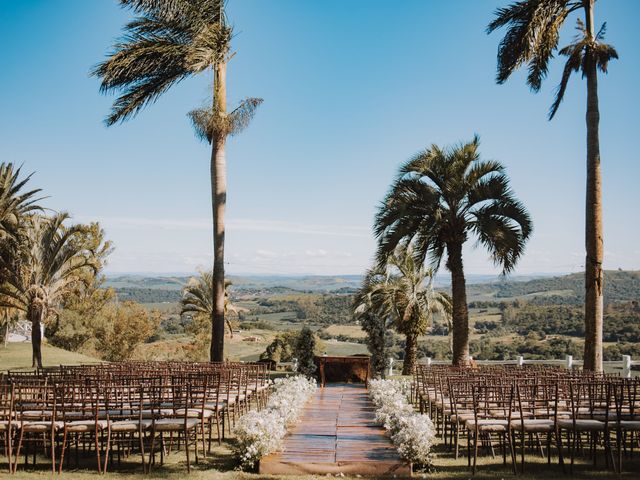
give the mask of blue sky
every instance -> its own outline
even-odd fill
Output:
[[[484,29],[501,1],[263,0],[229,0],[228,13],[236,34],[233,45],[237,53],[229,65],[230,104],[250,95],[265,99],[249,129],[229,143],[228,152],[227,270],[231,273],[289,274],[294,273],[334,274],[361,273],[369,264],[376,245],[370,232],[373,216],[401,162],[431,143],[446,145],[480,136],[482,156],[504,162],[516,193],[529,209],[536,229],[516,273],[565,272],[582,269],[585,167],[584,82],[576,76],[554,121],[545,118],[562,68],[562,59],[555,60],[541,94],[531,94],[519,72],[504,86],[494,83],[497,45],[501,34],[486,35]],[[113,1],[1,0],[0,33],[3,61],[0,76],[0,160],[23,164],[25,171],[36,171],[31,184],[45,189],[49,208],[69,211],[77,221],[99,220],[116,247],[108,268],[110,272],[191,272],[211,263],[209,148],[195,139],[185,113],[208,100],[211,78],[204,75],[181,83],[131,121],[108,129],[101,123],[114,98],[99,94],[97,79],[89,77],[88,70],[105,56],[130,15]],[[638,218],[640,165],[633,135],[638,133],[640,55],[635,31],[640,5],[636,0],[602,0],[597,3],[596,22],[608,21],[607,41],[617,48],[621,58],[610,65],[610,74],[600,77],[601,143],[604,192],[606,268],[640,269],[640,225]],[[487,254],[468,245],[464,262],[468,273],[493,273]],[[573,37],[573,19],[564,32],[563,46]]]

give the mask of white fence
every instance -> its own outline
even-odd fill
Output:
[[[530,360],[520,356],[513,360],[473,360],[477,365],[513,365],[517,366],[530,365],[549,365],[562,366],[569,369],[582,367],[583,361],[573,359],[572,355],[567,355],[565,359]],[[603,364],[605,371],[612,372],[619,372],[621,377],[630,378],[632,374],[632,366],[640,366],[640,361],[631,359],[630,355],[623,355],[621,361],[604,361]],[[433,365],[450,365],[452,361],[444,360],[434,360],[430,358],[426,358],[426,360],[417,362],[420,364]],[[393,365],[388,373],[393,374]]]

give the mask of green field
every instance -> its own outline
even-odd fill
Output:
[[[0,347],[0,371],[11,369],[31,369],[31,364],[32,352],[30,343],[9,343],[7,348]],[[42,356],[44,366],[57,366],[62,364],[69,365],[93,363],[98,363],[100,360],[78,353],[68,351],[45,344],[42,347]]]

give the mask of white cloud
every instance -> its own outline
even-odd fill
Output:
[[[227,230],[232,232],[236,231],[255,232],[284,233],[307,235],[317,235],[367,238],[371,237],[370,229],[364,226],[342,225],[331,225],[260,219],[228,219],[226,223]],[[212,231],[212,221],[208,219],[145,218],[139,217],[103,217],[96,219],[107,228],[128,230],[133,229],[194,230]],[[95,221],[96,218],[77,217],[77,221],[84,222]]]

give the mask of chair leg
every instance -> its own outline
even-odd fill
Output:
[[[147,465],[147,473],[151,472],[150,471],[152,461],[155,457],[155,444],[156,434],[155,430],[152,430],[151,435],[151,441],[149,455],[149,459]]]
[[[474,433],[474,452],[473,465],[472,472],[475,476],[476,471],[477,461],[479,433],[480,432],[476,431]]]
[[[562,467],[563,473],[567,474],[566,473],[566,471],[562,449],[563,449],[562,442],[562,432],[560,429],[556,429],[556,440],[558,451],[559,459],[559,463]]]
[[[52,468],[52,474],[56,474],[56,466],[55,447],[56,449],[55,440],[55,431],[52,429],[50,437],[51,444],[50,445],[51,456]]]
[[[110,451],[111,447],[111,431],[110,426],[108,426],[107,431],[107,437],[105,453],[103,471],[103,473],[106,473],[109,460]]]
[[[187,468],[187,472],[190,473],[190,460],[189,447],[188,436],[188,432],[185,428],[184,434],[185,438],[185,449]]]
[[[524,473],[525,461],[525,433],[524,428],[521,432],[521,473]]]
[[[516,457],[515,449],[514,444],[514,436],[512,431],[508,431],[505,435],[506,435],[506,439],[504,440],[508,440],[509,445],[509,449],[512,463],[512,469],[514,474],[517,474]]]
[[[17,470],[18,463],[20,456],[20,451],[22,446],[24,431],[21,427],[15,458],[15,461],[13,467],[13,473],[15,474]]]
[[[148,469],[146,465],[145,457],[144,444],[144,434],[140,429],[139,434],[139,443],[142,462],[143,469],[143,473],[148,473]]]
[[[67,430],[65,427],[63,434],[61,453],[60,457],[58,473],[61,474],[62,472],[65,455],[67,440]]]

